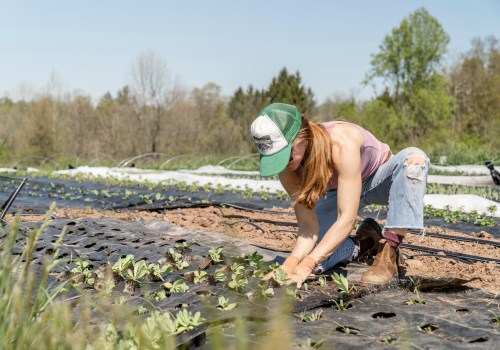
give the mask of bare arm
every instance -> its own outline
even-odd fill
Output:
[[[318,220],[314,209],[308,209],[299,204],[295,204],[294,209],[298,224],[297,241],[290,255],[297,257],[300,261],[312,251],[317,240],[319,229]],[[278,175],[282,185],[293,200],[300,187],[300,179],[295,172],[286,169]]]
[[[362,183],[360,165],[361,167],[360,148],[363,142],[361,133],[352,127],[348,127],[339,128],[332,133],[332,147],[335,169],[338,174],[337,202],[338,212],[338,216],[337,220],[328,230],[323,238],[309,255],[318,262],[322,261],[332,254],[349,235],[357,216]]]

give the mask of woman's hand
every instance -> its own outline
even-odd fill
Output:
[[[317,267],[318,263],[313,257],[307,256],[300,262],[296,268],[294,273],[290,277],[292,283],[296,283],[298,288],[300,288],[302,284],[306,281],[308,277],[313,271]]]
[[[291,277],[295,271],[296,268],[299,264],[300,259],[294,256],[290,255],[284,262],[280,267],[283,271],[289,277]],[[268,280],[272,278],[273,278],[274,280],[275,276],[274,270],[264,276],[262,280]]]

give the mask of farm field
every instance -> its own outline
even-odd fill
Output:
[[[409,234],[401,251],[400,278],[387,287],[364,287],[358,280],[371,261],[354,262],[312,277],[299,291],[278,277],[269,283],[262,280],[263,275],[283,261],[294,244],[296,223],[288,197],[272,184],[253,178],[248,174],[217,175],[204,183],[199,177],[190,182],[188,172],[182,179],[154,183],[143,174],[146,180],[143,184],[127,179],[105,178],[93,179],[65,174],[56,177],[30,176],[13,203],[1,233],[4,243],[17,232],[10,254],[26,261],[48,293],[55,293],[63,282],[66,290],[48,301],[38,318],[64,304],[70,314],[69,324],[92,330],[95,335],[90,341],[94,348],[129,348],[156,348],[161,345],[206,349],[237,348],[245,349],[262,348],[435,348],[494,349],[500,338],[500,221],[496,214],[499,190],[493,186],[479,187],[477,194],[488,203],[481,211],[426,207],[426,235]],[[1,203],[18,187],[24,175],[9,173],[2,180]],[[369,216],[384,224],[385,208],[373,206],[361,211],[359,219]],[[77,327],[68,326],[59,339],[81,333]],[[39,232],[29,254],[24,254],[34,232]],[[59,261],[46,271],[46,263],[51,257]],[[32,340],[44,337],[32,333]],[[259,187],[247,184],[256,180]],[[7,244],[2,245],[4,259]],[[232,181],[230,186],[220,178]]]

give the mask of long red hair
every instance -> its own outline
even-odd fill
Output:
[[[311,121],[302,116],[302,125],[293,143],[307,142],[304,155],[302,162],[302,177],[301,188],[295,196],[295,202],[304,206],[309,209],[314,208],[317,200],[326,194],[327,186],[332,174],[333,169],[332,148],[330,138],[325,128],[321,125]]]

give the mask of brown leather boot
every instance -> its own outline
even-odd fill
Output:
[[[382,233],[382,229],[378,223],[372,218],[365,218],[359,225],[355,235],[352,238],[359,243],[360,250],[355,260],[358,261],[363,261],[377,254],[378,248],[378,242],[383,238]]]
[[[379,285],[385,284],[389,283],[398,272],[397,261],[398,254],[397,250],[390,245],[386,239],[381,239],[379,245],[379,249],[373,263],[367,271],[365,271],[361,278],[361,283]]]

